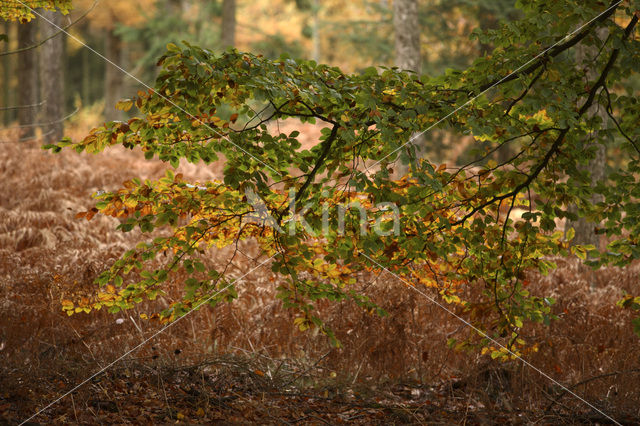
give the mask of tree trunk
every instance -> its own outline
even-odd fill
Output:
[[[44,104],[41,122],[46,123],[43,127],[43,136],[46,141],[59,141],[63,136],[63,121],[65,100],[64,95],[64,69],[63,65],[64,45],[64,34],[59,34],[42,45],[40,64],[41,71],[42,97]],[[47,19],[40,21],[41,38],[47,38],[60,31],[50,23],[62,27],[62,15],[54,11],[44,11],[43,16]]]
[[[235,46],[236,17],[236,0],[223,0],[222,9],[221,41],[223,49],[227,49]]]
[[[577,221],[567,221],[566,229],[574,228],[575,232],[575,236],[571,243],[574,245],[586,245],[591,244],[600,249],[600,237],[595,232],[596,224],[588,221],[583,217],[580,217]],[[595,146],[597,147],[596,157],[584,168],[591,176],[591,182],[592,186],[605,179],[606,157],[606,150],[604,144],[599,143],[599,135],[596,131],[593,144],[586,147]],[[590,66],[586,76],[589,81],[589,84],[593,83],[598,76],[598,70],[589,64],[598,53],[599,47],[595,46],[586,47],[581,45],[577,47],[576,58],[578,66]],[[587,113],[587,117],[590,118],[597,116],[601,119],[602,127],[606,128],[608,117],[604,108],[596,102]],[[608,31],[605,29],[600,29],[597,35],[602,42],[607,39]],[[602,201],[602,197],[599,193],[592,196],[592,202],[595,203]],[[570,209],[577,213],[575,206]]]
[[[395,42],[395,65],[401,69],[414,71],[420,74],[421,68],[420,37],[420,28],[418,16],[418,0],[394,0],[393,4],[394,18]]]
[[[575,229],[575,235],[570,245],[594,245],[596,249],[600,249],[600,237],[595,231],[596,224],[587,220],[583,217],[579,217],[576,221],[567,221],[565,227],[565,232],[570,228]],[[597,131],[594,136],[594,142],[585,147],[588,148],[595,145],[597,150],[595,158],[587,165],[583,168],[590,173],[592,187],[601,181],[605,179],[606,157],[606,149],[603,143],[599,143],[599,136]],[[594,57],[598,54],[599,48],[598,46],[585,47],[584,45],[578,45],[576,52],[576,62],[579,67],[585,66],[589,68],[586,74],[587,84],[591,84],[598,78],[599,72],[593,65]],[[606,127],[608,117],[604,108],[596,102],[587,113],[587,118],[592,118],[595,116],[600,116],[602,129]],[[598,284],[597,276],[590,267],[586,273],[589,275],[589,285],[592,290],[596,288]],[[608,32],[606,28],[598,30],[597,36],[603,43],[607,38]],[[592,194],[592,203],[596,203],[603,200],[602,195],[598,194]],[[568,209],[574,213],[578,213],[577,206],[573,205]],[[587,268],[584,264],[582,268]]]
[[[123,86],[123,75],[121,71],[111,64],[106,63],[105,78],[105,93],[104,97],[105,105],[104,116],[107,121],[121,120],[123,117],[123,113],[115,108],[115,104],[120,100]],[[122,66],[122,43],[120,38],[115,34],[113,28],[107,31],[105,42],[105,56],[111,61],[119,66]]]
[[[82,99],[83,104],[88,105],[92,105],[91,86],[91,75],[90,60],[89,55],[93,53],[87,49],[83,49],[81,53],[80,52],[82,63],[82,83],[81,87]]]
[[[12,64],[9,54],[2,58],[3,71],[2,74],[2,102],[0,105],[5,108],[3,116],[3,124],[7,127],[12,120],[14,116],[13,114],[14,110],[8,108],[14,106],[13,101],[11,98],[12,92],[11,88]],[[10,43],[12,35],[10,34],[11,24],[7,21],[5,21],[3,27],[3,32],[9,39],[4,43],[4,47],[3,51],[6,52],[11,50]]]
[[[478,22],[480,30],[484,33],[488,30],[498,28],[499,23],[492,11],[480,5],[478,12]],[[479,46],[480,50],[480,56],[485,56],[491,52],[493,48],[490,44],[480,42]]]
[[[413,71],[417,73],[421,73],[420,28],[418,14],[418,0],[393,0],[393,18],[395,37],[395,65],[402,70]],[[425,140],[422,136],[416,138],[413,134],[411,144],[407,144],[407,149],[411,145],[416,146],[416,152],[424,151]],[[396,175],[400,177],[408,173],[408,166],[401,163],[396,163]]]
[[[17,106],[21,106],[18,110],[18,121],[21,126],[28,126],[23,128],[22,137],[32,137],[35,133],[35,127],[31,125],[36,123],[37,118],[38,88],[37,58],[35,49],[31,49],[18,54],[18,99],[16,99]],[[21,48],[32,46],[35,42],[37,30],[37,25],[34,19],[32,22],[19,24],[18,29],[18,47]]]
[[[319,0],[313,0],[311,14],[312,12],[312,52],[311,56],[314,61],[320,62],[321,48],[320,44],[319,21]]]

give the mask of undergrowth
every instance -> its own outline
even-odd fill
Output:
[[[124,385],[127,395],[144,395],[146,399],[161,402],[156,417],[144,417],[149,421],[182,420],[205,421],[232,415],[234,405],[246,398],[257,407],[254,414],[267,422],[277,421],[277,410],[259,408],[261,391],[263,395],[288,394],[293,398],[310,393],[321,401],[388,401],[351,412],[353,407],[340,406],[341,420],[357,421],[366,410],[382,410],[384,419],[399,423],[427,421],[443,410],[458,420],[489,411],[515,414],[509,421],[598,421],[586,406],[532,369],[517,361],[502,364],[477,353],[458,353],[445,345],[448,339],[466,335],[465,325],[388,275],[358,277],[358,285],[390,314],[383,318],[365,313],[350,302],[319,305],[321,313],[344,346],[333,349],[323,337],[297,331],[292,316],[274,297],[278,279],[264,266],[242,279],[237,302],[192,313],[76,393],[72,404],[66,399],[40,419],[75,421],[138,421],[124,412],[118,388]],[[64,152],[55,156],[41,150],[37,142],[11,143],[8,134],[0,145],[0,349],[3,359],[0,369],[0,414],[10,421],[22,420],[161,328],[160,324],[139,318],[150,305],[146,302],[130,311],[114,315],[104,312],[68,317],[61,311],[60,300],[92,294],[94,277],[142,238],[138,232],[123,234],[114,230],[118,220],[100,216],[89,222],[74,217],[91,205],[90,193],[102,189],[113,189],[134,176],[154,178],[164,174],[165,164],[145,161],[139,153],[116,149],[97,157]],[[640,420],[640,340],[631,332],[630,315],[615,306],[623,291],[632,292],[640,276],[640,263],[623,269],[607,268],[593,272],[574,259],[555,259],[560,267],[545,277],[531,274],[527,279],[530,292],[553,296],[557,301],[553,312],[561,318],[548,327],[532,326],[523,337],[538,351],[526,355],[529,362],[615,418]],[[229,272],[237,277],[256,265],[256,248],[245,241]],[[203,181],[219,175],[221,165],[209,168],[181,167],[185,177]],[[397,409],[393,400],[394,388],[406,404],[422,407],[419,420]],[[230,251],[207,252],[204,260],[213,266],[227,261]],[[179,276],[168,284],[168,296],[154,303],[166,304],[181,286]],[[288,414],[279,420],[314,422],[315,414]],[[162,395],[165,381],[174,394]],[[140,386],[152,380],[155,384],[142,392]],[[180,399],[175,392],[184,392],[191,397]]]

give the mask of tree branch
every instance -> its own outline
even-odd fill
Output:
[[[24,109],[38,107],[44,105],[47,101],[46,99],[36,104],[26,105],[12,106],[4,107],[0,107],[0,111],[11,110]]]
[[[631,139],[621,127],[618,121],[613,114],[612,104],[610,94],[608,89],[605,84],[603,89],[607,97],[608,104],[605,110],[610,119],[614,122],[618,130],[625,139],[630,142],[635,149],[640,155],[640,149],[636,143],[636,142]]]
[[[541,77],[545,70],[543,68],[532,80],[526,89],[516,98],[510,103],[506,110],[504,114],[504,116],[508,116],[512,108],[521,100],[525,97],[532,88],[539,78]]]
[[[581,31],[569,40],[550,49],[536,61],[527,67],[504,78],[499,78],[480,86],[479,91],[483,92],[496,85],[505,83],[517,79],[522,75],[526,75],[531,73],[543,65],[549,58],[553,58],[577,44],[583,39],[589,35],[593,28],[602,22],[606,21],[610,16],[614,14],[621,2],[620,0],[615,0],[610,3],[609,8],[606,12],[589,24]]]
[[[305,192],[308,187],[312,182],[316,174],[319,169],[323,164],[337,136],[337,132],[339,128],[339,124],[335,124],[333,127],[329,136],[323,143],[323,147],[321,152],[316,161],[314,167],[308,176],[306,180],[300,188],[298,193],[296,194],[295,201],[296,203],[303,196]]]
[[[486,207],[494,203],[516,195],[523,189],[528,187],[546,167],[563,142],[565,137],[571,128],[569,127],[561,130],[551,147],[542,160],[526,180],[507,193],[500,195],[496,195],[489,200],[475,207],[468,213],[460,219],[449,226],[453,226],[463,224],[468,219]],[[617,48],[612,51],[610,57],[599,77],[589,92],[588,98],[579,110],[577,116],[582,117],[592,105],[599,89],[605,86],[605,82],[608,75],[619,55],[621,49]],[[625,29],[624,35],[621,40],[626,40],[632,32],[638,22],[638,17],[634,15],[632,19]]]

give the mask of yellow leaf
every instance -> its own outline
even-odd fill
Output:
[[[134,208],[138,205],[138,201],[134,199],[130,198],[128,198],[124,201],[124,205],[129,208]]]
[[[337,278],[342,274],[339,273],[341,272],[336,269],[330,269],[327,273],[327,277],[332,278],[332,279]]]
[[[113,297],[113,295],[108,293],[98,293],[97,298],[98,296],[98,300],[102,302],[111,300]]]
[[[125,111],[129,111],[133,105],[134,101],[130,99],[125,99],[116,103],[115,108],[119,110]]]
[[[294,319],[294,325],[298,326],[298,327],[300,331],[304,331],[308,329],[309,327],[308,322],[307,324],[307,319],[303,317],[297,317],[299,318]]]

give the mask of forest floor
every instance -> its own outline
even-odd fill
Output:
[[[468,331],[457,320],[387,276],[358,276],[358,286],[389,313],[384,319],[364,313],[348,302],[317,307],[344,346],[333,349],[323,337],[297,331],[292,316],[273,295],[279,278],[266,267],[246,276],[235,303],[199,310],[110,366],[112,362],[155,334],[162,326],[139,316],[167,303],[167,299],[144,303],[129,312],[112,315],[105,312],[67,316],[61,311],[60,300],[92,294],[94,277],[144,236],[134,231],[125,235],[114,230],[117,219],[97,217],[89,221],[75,219],[75,214],[91,207],[90,194],[101,189],[115,189],[132,177],[154,178],[163,175],[168,166],[156,161],[145,161],[139,153],[116,148],[98,156],[65,152],[55,156],[42,150],[39,142],[15,143],[16,135],[0,135],[0,320],[0,424],[19,424],[52,402],[56,402],[29,422],[42,423],[332,424],[341,423],[370,424],[604,424],[609,420],[532,369],[517,361],[501,363],[475,352],[465,353],[448,348],[447,339],[468,337]],[[631,314],[614,306],[624,291],[637,293],[640,264],[591,272],[574,259],[557,259],[558,269],[545,277],[532,274],[528,278],[530,292],[558,299],[553,312],[561,318],[547,327],[531,324],[523,336],[533,349],[524,356],[533,365],[623,424],[640,424],[640,339],[632,333]],[[179,167],[187,180],[202,181],[219,177],[222,166],[202,167],[188,165]],[[248,242],[241,246],[244,256],[233,263],[230,273],[239,275],[256,265],[257,250]],[[222,250],[207,255],[208,266],[222,265],[229,253]],[[179,294],[180,276],[168,284],[169,297]],[[88,379],[106,366],[104,374]]]
[[[485,406],[481,400],[453,381],[435,386],[397,380],[383,384],[330,383],[324,378],[324,385],[317,385],[322,369],[312,367],[298,372],[299,363],[283,362],[277,365],[255,358],[235,356],[220,356],[191,365],[162,366],[130,360],[108,370],[33,419],[28,423],[135,424],[165,424],[169,423],[214,424],[392,424],[608,424],[607,419],[595,413],[524,410],[508,406]],[[54,402],[70,386],[85,378],[76,371],[63,376],[58,369],[44,373],[36,382],[32,370],[21,380],[16,372],[3,378],[5,387],[0,398],[0,421],[15,424],[25,420],[49,400]],[[637,424],[637,418],[623,416],[616,419],[626,424]]]

